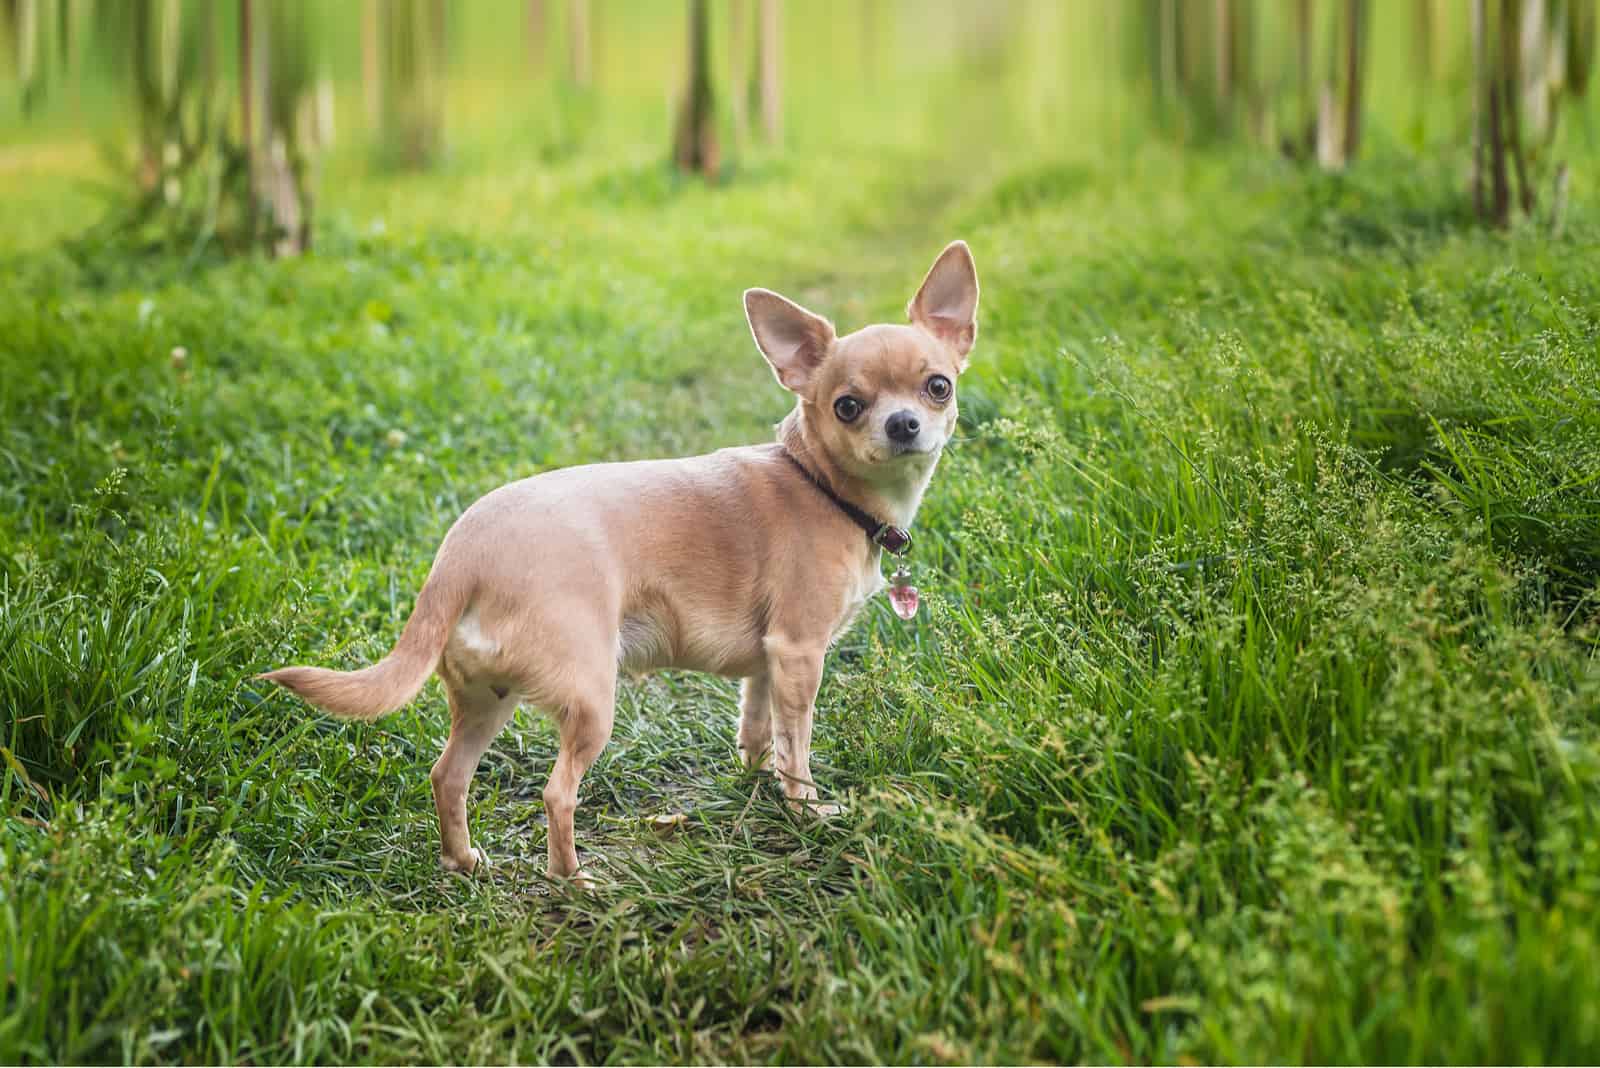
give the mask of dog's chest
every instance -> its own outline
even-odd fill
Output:
[[[872,560],[854,575],[844,590],[840,614],[830,636],[830,644],[838,639],[853,623],[869,599],[884,589],[886,583],[877,560]]]

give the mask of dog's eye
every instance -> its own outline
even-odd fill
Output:
[[[925,387],[929,395],[933,400],[942,402],[948,400],[952,393],[952,385],[949,379],[942,375],[933,375],[927,382]]]
[[[857,399],[849,395],[838,398],[834,403],[834,410],[837,417],[843,422],[849,423],[855,420],[863,410],[863,404]]]

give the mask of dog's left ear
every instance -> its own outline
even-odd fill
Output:
[[[966,242],[957,239],[947,246],[936,260],[907,309],[912,322],[954,348],[960,358],[960,369],[964,370],[976,337],[976,311],[980,294],[974,261]]]

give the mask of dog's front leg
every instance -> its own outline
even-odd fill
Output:
[[[764,673],[744,679],[741,687],[740,718],[737,738],[740,758],[745,767],[755,769],[767,763],[772,745],[771,681],[768,675]]]
[[[776,769],[784,794],[795,808],[829,816],[838,811],[837,806],[820,804],[810,768],[810,752],[815,699],[820,683],[826,641],[797,641],[773,634],[765,640],[773,726],[773,747]]]

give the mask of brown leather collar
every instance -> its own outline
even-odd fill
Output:
[[[882,521],[837,494],[785,448],[783,454],[811,484],[827,497],[850,519],[865,532],[870,542],[895,556],[904,556],[910,551],[912,544],[911,534],[901,527]]]

